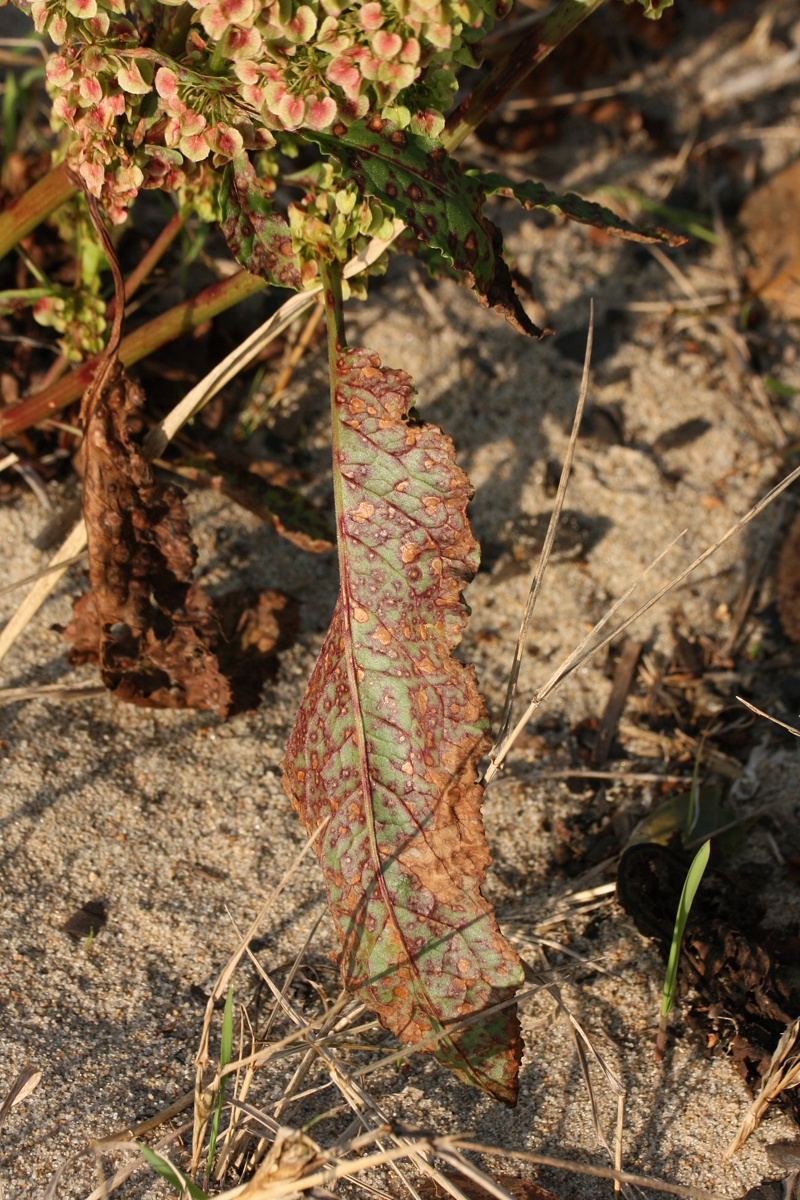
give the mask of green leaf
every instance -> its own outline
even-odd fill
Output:
[[[345,987],[358,993],[386,1027],[408,1045],[435,1038],[424,1047],[466,1081],[507,1102],[515,1102],[521,1044],[514,1004],[489,1014],[485,1010],[512,999],[524,978],[518,956],[502,935],[480,888],[490,860],[481,818],[482,789],[477,781],[477,763],[488,746],[486,710],[472,669],[451,656],[467,620],[461,592],[478,567],[479,553],[465,515],[472,488],[455,461],[452,443],[437,427],[409,420],[414,390],[406,373],[383,368],[377,356],[360,347],[333,353],[334,480],[340,564],[340,593],[332,621],[290,737],[284,764],[286,789],[310,833],[328,820],[316,843],[326,879],[330,907],[342,945],[341,968]],[[467,1018],[476,1019],[464,1028],[451,1028]]]
[[[478,178],[463,172],[460,165],[437,140],[403,130],[377,115],[345,126],[340,121],[324,132],[305,131],[308,136],[341,162],[346,174],[362,192],[377,197],[404,221],[417,238],[441,252],[473,287],[481,303],[502,313],[514,327],[527,334],[542,337],[542,332],[531,322],[514,290],[510,272],[502,254],[502,233],[483,213],[484,191]]]
[[[688,916],[698,888],[708,863],[710,854],[711,843],[708,839],[699,849],[690,866],[683,887],[676,916],[662,996],[661,1015],[663,1020],[668,1015],[674,1002],[677,974],[681,947]]]
[[[153,1169],[172,1186],[181,1193],[187,1191],[192,1200],[209,1200],[208,1194],[172,1166],[168,1161],[145,1145],[138,1144],[139,1151]]]
[[[220,205],[222,213],[221,228],[230,249],[236,259],[247,271],[264,279],[272,285],[300,290],[302,285],[300,263],[294,252],[289,227],[283,216],[274,212],[268,191],[259,180],[247,154],[242,154],[226,167],[220,193]]]
[[[572,193],[560,195],[536,181],[514,182],[497,173],[470,172],[479,178],[487,194],[503,196],[515,199],[527,210],[538,208],[634,241],[643,242],[662,242],[674,247],[685,244],[687,238],[659,227],[640,228],[620,217],[610,209]]]
[[[233,985],[231,984],[228,990],[223,1015],[220,1049],[220,1070],[231,1062],[233,1036]],[[216,1105],[211,1125],[207,1161],[207,1173],[209,1176],[213,1164],[226,1089],[226,1077],[222,1076],[219,1086]]]

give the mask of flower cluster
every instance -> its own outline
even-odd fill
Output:
[[[16,0],[59,47],[46,70],[56,118],[72,132],[67,155],[114,222],[121,222],[140,187],[176,189],[197,179],[196,163],[223,164],[245,150],[269,150],[277,131],[325,130],[338,118],[346,123],[375,111],[417,131],[437,134],[454,90],[456,66],[473,60],[470,47],[508,6],[505,0],[373,0],[346,4],[334,0]]]

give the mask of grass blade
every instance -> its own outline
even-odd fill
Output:
[[[676,916],[662,995],[661,1011],[656,1049],[656,1059],[662,1059],[664,1052],[664,1046],[666,1038],[667,1020],[675,999],[678,966],[682,942],[689,913],[698,888],[709,861],[711,841],[705,841],[696,854],[689,868],[683,887]]]
[[[222,1073],[231,1060],[232,1054],[233,1032],[233,985],[231,984],[228,990],[223,1014],[220,1051],[220,1080],[216,1107],[211,1125],[207,1163],[207,1174],[210,1175],[215,1153],[222,1111],[224,1103],[227,1077]]]

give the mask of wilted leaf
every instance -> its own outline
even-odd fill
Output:
[[[216,598],[213,606],[214,620],[198,632],[203,644],[213,656],[230,689],[230,699],[226,714],[254,709],[258,704],[264,683],[275,675],[278,665],[278,653],[293,642],[297,634],[299,604],[293,597],[274,589],[258,593],[251,589],[237,589]],[[72,647],[70,657],[73,664],[99,661],[101,634],[95,594],[90,589],[75,602],[71,623],[62,632]],[[187,702],[185,693],[170,687],[156,677],[151,691],[142,687],[134,694],[123,698],[147,707],[183,707]]]
[[[319,143],[324,150],[338,158],[361,192],[374,195],[390,206],[419,239],[442,253],[455,269],[468,279],[482,304],[501,312],[515,328],[529,335],[542,336],[542,332],[531,322],[514,290],[511,275],[502,253],[502,233],[482,212],[485,195],[479,181],[462,170],[459,164],[437,140],[403,131],[377,115],[345,126],[340,122],[324,133],[308,131],[308,136]]]
[[[289,226],[283,217],[274,211],[270,196],[258,177],[246,154],[242,154],[225,168],[220,195],[222,214],[221,228],[230,249],[237,261],[248,271],[263,278],[274,285],[299,290],[302,286],[300,263],[293,251]]]
[[[683,235],[673,233],[660,227],[639,227],[619,216],[610,209],[572,193],[560,195],[537,181],[514,182],[497,173],[469,172],[472,176],[479,179],[486,193],[515,199],[527,210],[538,208],[609,232],[630,240],[641,242],[662,242],[674,247],[684,245],[688,239]]]
[[[439,429],[409,420],[413,394],[408,375],[382,368],[379,359],[362,348],[337,352],[334,408],[334,455],[341,584],[337,606],[290,739],[284,764],[288,792],[310,832],[329,819],[317,842],[333,915],[342,944],[343,982],[377,1012],[382,1023],[408,1044],[441,1034],[430,1050],[464,1079],[513,1104],[516,1097],[520,1044],[518,1020],[513,1005],[488,1015],[483,1010],[512,998],[523,979],[518,956],[502,936],[480,887],[490,860],[481,819],[482,790],[475,777],[478,760],[488,746],[486,710],[472,669],[450,656],[466,621],[461,591],[478,566],[478,549],[464,514],[471,492],[466,476],[455,464],[452,443]],[[451,1033],[447,1028],[472,1016],[476,1022]]]
[[[85,430],[83,506],[87,530],[90,581],[100,634],[98,654],[103,681],[120,699],[168,707],[209,708],[225,716],[231,701],[230,688],[206,642],[217,620],[210,599],[191,581],[196,555],[181,490],[158,483],[136,440],[139,409],[143,403],[142,391],[126,378],[120,362],[113,356],[101,369],[94,384],[86,393],[81,411]]]
[[[780,552],[776,578],[776,601],[780,621],[786,635],[796,642],[800,642],[800,515],[798,515],[790,526]]]
[[[232,713],[257,708],[264,682],[276,675],[278,664],[278,653],[293,643],[296,638],[299,620],[299,605],[296,599],[279,590],[271,589],[258,593],[251,589],[237,589],[216,598],[215,606],[219,619],[219,631],[212,645],[222,672],[230,683],[232,694]]]

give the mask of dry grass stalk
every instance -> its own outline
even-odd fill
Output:
[[[522,660],[524,653],[530,625],[554,545],[564,503],[589,387],[589,376],[594,329],[594,303],[590,303],[590,317],[580,391],[553,509],[536,569],[532,578],[510,671],[503,711],[495,746],[500,746],[507,736],[512,714]]]
[[[769,1106],[783,1091],[800,1085],[800,1018],[797,1018],[783,1033],[773,1054],[769,1067],[762,1080],[761,1088],[749,1108],[736,1135],[725,1151],[725,1158],[729,1159],[737,1152],[757,1127]]]
[[[799,466],[776,485],[742,517],[687,567],[640,605],[633,613],[599,641],[593,643],[593,639],[646,576],[675,543],[676,539],[652,562],[628,590],[611,608],[559,667],[543,687],[535,693],[524,714],[501,744],[492,751],[492,759],[483,779],[486,786],[496,774],[514,743],[539,707],[567,676],[587,662],[629,627],[652,607],[677,587],[718,549],[756,517],[800,477]]]

